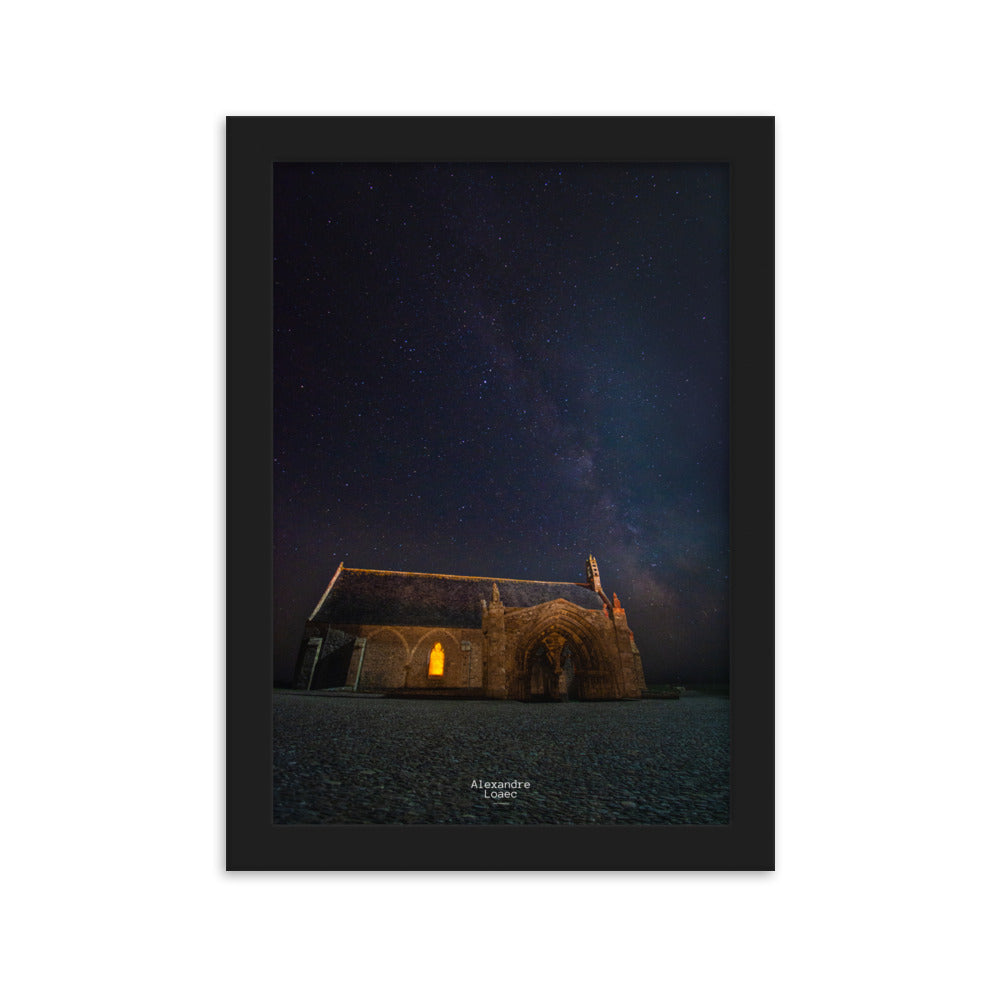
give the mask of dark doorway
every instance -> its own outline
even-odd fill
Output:
[[[340,632],[329,635],[327,639],[327,653],[316,661],[310,688],[314,690],[346,686],[348,673],[354,647],[354,637]],[[329,647],[336,643],[332,651]]]
[[[556,701],[576,698],[576,685],[575,672],[579,656],[572,641],[561,633],[553,632],[545,635],[533,646],[526,658],[526,668],[521,698],[532,701]]]

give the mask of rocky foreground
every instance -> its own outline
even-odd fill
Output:
[[[721,697],[688,696],[672,701],[533,703],[494,701],[415,701],[365,697],[330,697],[276,691],[274,697],[274,822],[284,824],[727,824],[729,801],[729,700]]]

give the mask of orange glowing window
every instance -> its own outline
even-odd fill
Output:
[[[444,653],[440,642],[436,642],[430,653],[428,676],[443,676],[444,670]]]

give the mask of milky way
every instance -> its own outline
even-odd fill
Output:
[[[435,164],[282,164],[275,167],[274,350],[275,677],[290,678],[304,621],[340,562],[356,567],[583,582],[586,555],[596,555],[605,589],[620,596],[644,660],[648,680],[725,680],[728,654],[728,177],[725,165]]]

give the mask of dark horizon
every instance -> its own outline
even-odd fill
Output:
[[[488,164],[280,164],[275,166],[274,293],[274,522],[275,682],[290,681],[306,619],[342,561],[347,567],[467,576],[585,582],[585,559],[594,553],[606,592],[620,596],[643,659],[648,683],[726,682],[728,675],[728,179],[726,165]]]

